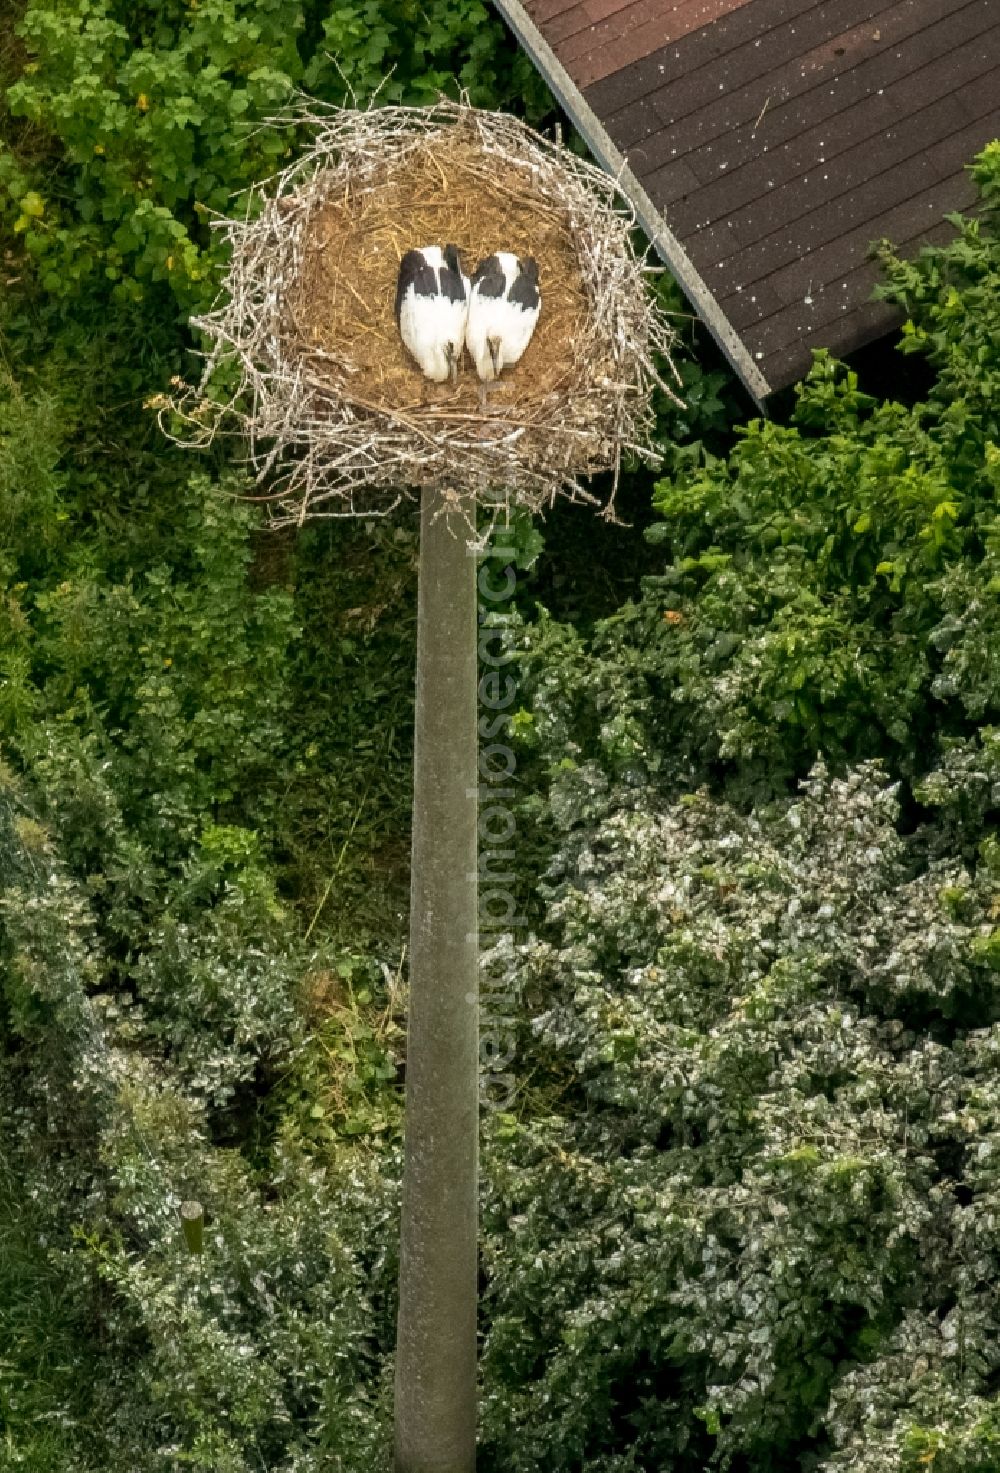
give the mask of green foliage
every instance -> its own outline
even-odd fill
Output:
[[[310,927],[322,926],[348,953],[371,946],[382,960],[396,959],[399,939],[405,932],[409,852],[410,771],[416,607],[416,525],[403,520],[397,525],[382,523],[306,528],[295,543],[294,575],[298,586],[297,610],[303,632],[289,663],[293,704],[286,725],[288,748],[287,785],[274,820],[276,840],[284,852],[288,882],[302,898]]]
[[[551,106],[543,87],[481,0],[435,0],[423,6],[412,0],[348,0],[332,8],[305,0],[172,0],[166,5],[135,5],[119,0],[30,0],[18,30],[30,58],[7,92],[10,112],[52,139],[56,168],[0,145],[0,222],[13,232],[43,291],[79,310],[81,293],[127,303],[170,300],[183,316],[208,302],[220,258],[206,225],[212,212],[228,213],[234,195],[273,172],[295,144],[293,131],[258,126],[290,101],[294,88],[304,85],[323,100],[369,102],[374,96],[419,105],[465,88],[475,104],[498,106],[525,99],[535,117]]]
[[[381,1367],[392,1338],[391,1271],[395,1218],[399,929],[398,877],[367,883],[385,848],[405,843],[406,724],[412,678],[412,536],[340,531],[305,541],[295,557],[262,538],[257,514],[231,498],[244,485],[235,473],[199,471],[120,418],[128,453],[106,439],[84,396],[93,363],[87,352],[75,364],[56,356],[23,384],[8,378],[0,405],[0,521],[6,530],[2,557],[0,743],[4,757],[0,873],[0,1394],[4,1467],[140,1472],[173,1468],[369,1468],[382,1462],[387,1399]],[[351,1008],[337,1018],[310,1006],[314,978],[343,955],[329,935],[363,893]],[[176,1206],[187,1196],[207,1204],[205,1259],[195,1266],[184,1256]],[[377,1178],[361,1154],[324,1166],[360,1134],[385,1143]],[[394,988],[366,946],[375,930]],[[378,722],[395,714],[404,734],[390,743]],[[370,565],[388,570],[373,599]]]
[[[63,151],[62,175],[47,192],[34,187],[33,176],[8,155],[2,179],[28,256],[38,262],[40,285],[52,294],[72,294],[101,274],[123,298],[138,298],[147,284],[168,282],[184,308],[200,298],[197,284],[205,273],[198,241],[189,236],[200,215],[227,208],[233,191],[272,169],[286,144],[279,134],[267,131],[250,139],[247,124],[280,106],[302,71],[293,39],[303,15],[299,4],[249,6],[215,0],[199,5],[171,5],[160,17],[114,3],[90,3],[66,5],[29,4],[20,30],[32,59],[7,96],[11,110],[57,137]]]
[[[401,1025],[400,975],[393,976],[384,962],[380,968],[368,958],[344,954],[332,967],[312,969],[305,979],[307,1015],[311,1024],[306,1042],[286,1081],[275,1089],[276,1108],[285,1121],[285,1132],[294,1130],[296,1139],[314,1152],[337,1151],[345,1142],[365,1137],[377,1144],[399,1141],[402,1131],[402,1097],[389,1091],[405,1052],[405,1030]]]
[[[544,621],[530,636],[529,678],[536,690],[539,749],[563,750],[568,739],[590,752],[598,741],[610,771],[634,770],[672,779],[726,778],[746,792],[779,790],[821,751],[838,761],[883,757],[908,778],[925,771],[945,739],[970,739],[977,723],[1000,717],[997,610],[998,567],[996,374],[1000,372],[995,302],[1000,296],[994,149],[975,166],[987,207],[950,246],[927,251],[914,263],[886,261],[889,292],[916,313],[907,341],[929,350],[940,374],[929,400],[911,407],[861,394],[856,377],[821,352],[799,392],[791,425],[755,420],[738,432],[737,444],[723,457],[696,440],[672,449],[670,475],[657,483],[654,501],[661,518],[645,535],[664,554],[660,572],[643,580],[642,597],[604,622],[569,661],[563,646],[574,638]]]
[[[371,1261],[372,1244],[389,1240],[395,1176],[386,1157],[380,1182],[361,1165],[319,1172],[289,1131],[279,1131],[260,1175],[237,1152],[216,1146],[205,1104],[217,1105],[241,1076],[241,1060],[293,1042],[285,973],[293,960],[275,938],[252,945],[254,915],[238,914],[239,892],[229,894],[193,928],[152,936],[129,991],[103,949],[97,908],[57,858],[51,835],[8,780],[0,816],[2,983],[5,1047],[0,1104],[6,1163],[0,1213],[9,1218],[12,1191],[30,1206],[0,1261],[0,1282],[24,1274],[44,1304],[56,1302],[52,1341],[45,1338],[18,1291],[6,1315],[4,1386],[13,1467],[44,1468],[52,1439],[21,1434],[52,1421],[71,1466],[151,1471],[175,1464],[234,1472],[267,1466],[369,1468],[381,1457],[384,1422],[376,1358],[378,1314],[369,1294],[381,1275]],[[208,1221],[203,1255],[186,1255],[177,1210],[182,1199],[203,1201]],[[217,932],[236,930],[243,948],[211,948]],[[84,1328],[92,1349],[85,1362],[78,1347]],[[234,837],[211,840],[232,853]]]
[[[475,106],[514,108],[536,120],[553,107],[550,96],[527,57],[510,43],[509,36],[483,0],[434,0],[422,5],[413,0],[351,0],[337,5],[322,20],[322,37],[305,72],[305,84],[320,95],[340,96],[345,85],[361,103],[376,95],[388,102],[420,106],[433,102],[441,92],[453,96],[462,88]]]
[[[901,306],[911,318],[904,327],[903,352],[926,354],[939,374],[934,400],[942,409],[939,435],[955,463],[969,476],[979,465],[978,455],[1000,442],[1000,412],[997,407],[998,367],[995,345],[1000,319],[996,290],[997,214],[1000,203],[1000,144],[994,142],[979,154],[969,171],[980,194],[982,212],[973,217],[948,216],[958,235],[946,248],[925,250],[914,262],[902,261],[885,242],[878,252],[888,278],[878,294]],[[995,485],[997,463],[991,460]]]
[[[994,929],[996,878],[947,859],[916,868],[917,846],[898,837],[896,794],[873,765],[836,780],[819,766],[797,795],[745,814],[702,793],[670,803],[626,787],[613,788],[587,763],[556,778],[552,806],[560,841],[548,875],[546,937],[506,951],[507,984],[525,1003],[519,1063],[550,1108],[492,1134],[487,1208],[490,1320],[486,1351],[488,1469],[703,1469],[717,1463],[761,1473],[810,1467],[885,1473],[908,1464],[923,1418],[940,1434],[943,1466],[985,1468],[994,1444],[997,1307],[996,1177],[993,1156],[1000,1104],[996,1073],[1000,996],[985,942]]]
[[[223,811],[238,795],[263,782],[279,731],[279,715],[284,697],[282,665],[293,631],[290,599],[280,591],[250,596],[245,585],[250,520],[244,508],[226,502],[225,491],[196,476],[185,488],[177,487],[174,511],[177,539],[186,544],[189,569],[158,562],[113,584],[69,578],[34,599],[32,657],[45,671],[45,705],[66,725],[107,738],[122,769],[119,780],[126,812],[140,825],[143,840],[160,850],[190,843],[204,810]],[[41,728],[28,737],[40,746],[52,738]]]
[[[486,1468],[696,1473],[714,1465],[747,1473],[894,1473],[933,1466],[966,1473],[997,1467],[996,1091],[1000,779],[997,593],[996,302],[1000,297],[996,148],[975,165],[985,209],[952,243],[905,264],[884,253],[889,292],[914,313],[905,342],[930,354],[939,376],[927,401],[909,407],[864,396],[852,374],[820,354],[788,425],[753,421],[725,454],[703,442],[678,444],[654,497],[661,520],[646,536],[665,561],[637,598],[588,632],[545,616],[520,627],[524,707],[512,722],[522,775],[534,787],[519,812],[543,876],[533,938],[502,943],[494,960],[516,1009],[521,1107],[489,1130]]]

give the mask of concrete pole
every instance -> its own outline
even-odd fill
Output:
[[[477,666],[476,559],[467,552],[468,529],[457,517],[445,518],[441,494],[424,490],[422,498],[418,606],[410,941],[410,984],[406,1066],[405,1152],[395,1384],[395,1473],[474,1473],[476,1441],[478,1184],[477,821]]]

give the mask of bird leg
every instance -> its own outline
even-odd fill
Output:
[[[487,381],[481,380],[478,385],[478,393],[480,410],[485,413],[489,407],[489,399],[499,386],[498,381]]]

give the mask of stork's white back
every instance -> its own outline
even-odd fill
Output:
[[[439,295],[432,297],[417,296],[411,291],[407,292],[401,304],[399,326],[403,342],[416,360],[425,376],[436,382],[444,382],[449,376],[451,364],[444,344],[453,343],[455,362],[460,358],[465,338],[465,321],[468,309],[466,302],[453,302]]]
[[[497,257],[503,272],[505,286],[503,296],[484,296],[473,285],[465,339],[481,380],[492,380],[507,366],[516,364],[523,355],[532,337],[540,312],[540,304],[530,310],[509,301],[508,297],[519,272],[519,258],[511,252],[497,252]],[[489,346],[489,339],[499,340],[496,374]]]

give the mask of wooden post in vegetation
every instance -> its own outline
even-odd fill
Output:
[[[410,984],[406,1066],[405,1155],[395,1393],[395,1473],[474,1473],[476,1426],[476,1330],[478,1206],[477,799],[477,729],[476,559],[467,552],[467,530],[456,515],[449,522],[442,493],[425,489],[422,499],[418,610],[410,940]]]

